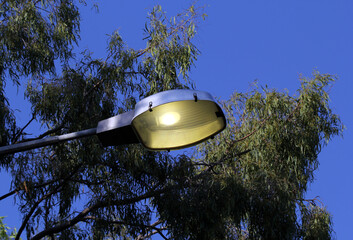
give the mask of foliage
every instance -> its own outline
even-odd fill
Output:
[[[331,75],[314,72],[314,77],[310,79],[301,78],[301,87],[298,91],[298,95],[293,97],[287,93],[279,92],[273,89],[255,87],[252,91],[245,94],[241,93],[234,93],[230,100],[224,103],[223,107],[227,113],[229,121],[229,127],[213,141],[200,146],[198,156],[195,160],[206,167],[211,168],[217,175],[224,176],[238,181],[243,192],[232,196],[233,199],[240,199],[231,211],[223,213],[235,224],[238,233],[244,231],[249,238],[279,239],[302,238],[303,234],[298,227],[300,219],[311,227],[304,225],[305,229],[313,228],[322,229],[307,219],[314,218],[316,211],[311,211],[310,217],[306,215],[309,211],[303,211],[307,208],[303,203],[308,184],[313,180],[313,174],[319,165],[318,155],[324,145],[335,135],[340,135],[343,128],[338,116],[332,113],[328,105],[329,98],[325,89],[335,80]],[[326,227],[326,236],[331,236],[331,222],[325,219]],[[302,215],[296,213],[297,208],[301,209]],[[236,219],[231,213],[236,210]],[[327,215],[323,207],[320,212]],[[243,214],[238,213],[243,210]],[[238,215],[242,215],[240,220]]]
[[[302,208],[302,229],[303,239],[329,239],[332,235],[332,230],[330,227],[332,224],[332,218],[327,212],[324,208],[318,206],[312,203]]]
[[[1,240],[5,240],[14,239],[17,233],[16,228],[9,234],[11,235],[8,235],[8,230],[10,230],[10,227],[9,227],[5,225],[7,224],[3,223],[3,219],[6,217],[0,217],[0,238]]]
[[[45,237],[55,239],[147,239],[155,234],[174,239],[326,239],[332,236],[332,224],[330,214],[322,207],[314,207],[315,201],[305,199],[305,193],[318,165],[318,155],[321,149],[333,136],[342,134],[342,125],[338,116],[333,114],[328,104],[328,95],[326,90],[335,79],[331,75],[314,72],[312,79],[302,78],[297,96],[267,88],[255,87],[249,93],[234,93],[230,100],[221,102],[228,118],[228,127],[222,134],[198,147],[192,155],[173,155],[166,152],[150,152],[138,145],[132,145],[103,148],[95,137],[73,141],[9,156],[0,163],[10,169],[13,176],[13,190],[0,199],[16,194],[24,218],[16,238],[26,230],[28,239],[39,239]],[[87,51],[74,60],[71,53],[73,45],[79,38],[79,10],[74,1],[3,1],[1,5],[1,33],[4,37],[1,41],[0,62],[4,67],[0,80],[3,85],[7,79],[18,80],[20,76],[29,78],[26,95],[32,106],[33,119],[42,123],[48,130],[35,139],[72,132],[95,127],[98,121],[132,109],[137,101],[154,93],[170,89],[194,88],[189,73],[199,52],[192,42],[202,10],[193,6],[170,20],[158,5],[148,16],[144,31],[146,48],[139,50],[129,48],[117,31],[110,35],[106,59],[96,59]],[[1,131],[4,145],[25,140],[25,128],[18,128],[2,90],[3,96]],[[55,71],[55,60],[60,60],[60,74]],[[7,32],[16,33],[14,38]]]
[[[19,86],[21,77],[37,76],[55,73],[55,61],[58,60],[64,62],[71,58],[73,45],[79,38],[79,14],[77,6],[70,0],[49,0],[35,1],[1,0],[0,3],[0,133],[0,145],[7,145],[17,141],[21,134],[20,130],[16,126],[16,122],[12,111],[8,105],[8,101],[4,93],[4,89],[7,81],[11,80]],[[9,160],[4,159],[0,164],[5,165]]]

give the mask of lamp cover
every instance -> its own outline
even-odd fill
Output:
[[[137,103],[135,109],[131,124],[140,142],[147,148],[153,150],[178,149],[194,145],[211,137],[223,130],[226,126],[226,121],[223,113],[221,109],[210,94],[205,92],[190,90],[170,90],[153,95],[146,98]]]

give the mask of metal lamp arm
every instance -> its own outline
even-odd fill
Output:
[[[95,135],[96,133],[96,128],[92,128],[90,129],[84,130],[57,136],[52,136],[41,139],[24,142],[6,146],[0,147],[0,155],[10,154],[28,150],[55,144],[62,142],[80,138]]]

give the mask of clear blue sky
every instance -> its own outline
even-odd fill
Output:
[[[315,68],[322,73],[335,74],[339,79],[331,90],[331,105],[336,113],[340,115],[347,128],[344,133],[344,139],[336,138],[319,154],[320,166],[315,175],[315,181],[310,187],[307,198],[319,196],[333,216],[334,228],[338,239],[351,239],[353,232],[351,217],[353,213],[352,201],[353,195],[353,184],[351,149],[353,142],[352,122],[353,112],[352,108],[353,66],[353,0],[240,0],[200,0],[198,5],[204,5],[208,18],[200,24],[199,31],[194,43],[202,52],[192,71],[192,77],[198,89],[210,92],[221,99],[227,99],[234,90],[246,92],[251,82],[258,78],[260,84],[275,88],[279,90],[286,89],[293,94],[299,86],[299,73],[309,77]],[[134,0],[107,0],[99,3],[100,13],[85,7],[82,18],[80,49],[89,48],[97,57],[105,57],[107,35],[118,29],[129,46],[137,49],[146,47],[143,41],[143,30],[147,12],[156,4],[161,4],[170,17],[189,5],[191,1],[162,0],[158,1]],[[23,102],[22,92],[8,88],[11,95],[11,106],[20,110],[16,113],[20,120],[20,124],[25,124],[30,118],[27,105]],[[20,226],[20,220],[12,201],[0,202],[0,216],[9,216],[5,221],[10,226]],[[0,194],[7,193],[9,186],[9,179],[5,173],[1,172],[1,181]]]

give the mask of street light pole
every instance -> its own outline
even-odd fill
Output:
[[[226,128],[226,119],[221,109],[209,93],[195,90],[169,90],[152,95],[142,100],[136,104],[135,109],[98,122],[97,128],[93,128],[89,129],[57,136],[52,136],[41,139],[33,140],[6,146],[0,147],[0,156],[42,147],[55,144],[66,141],[94,135],[97,135],[103,146],[114,146],[126,144],[140,143],[146,148],[153,151],[179,149],[195,145],[217,134]]]

